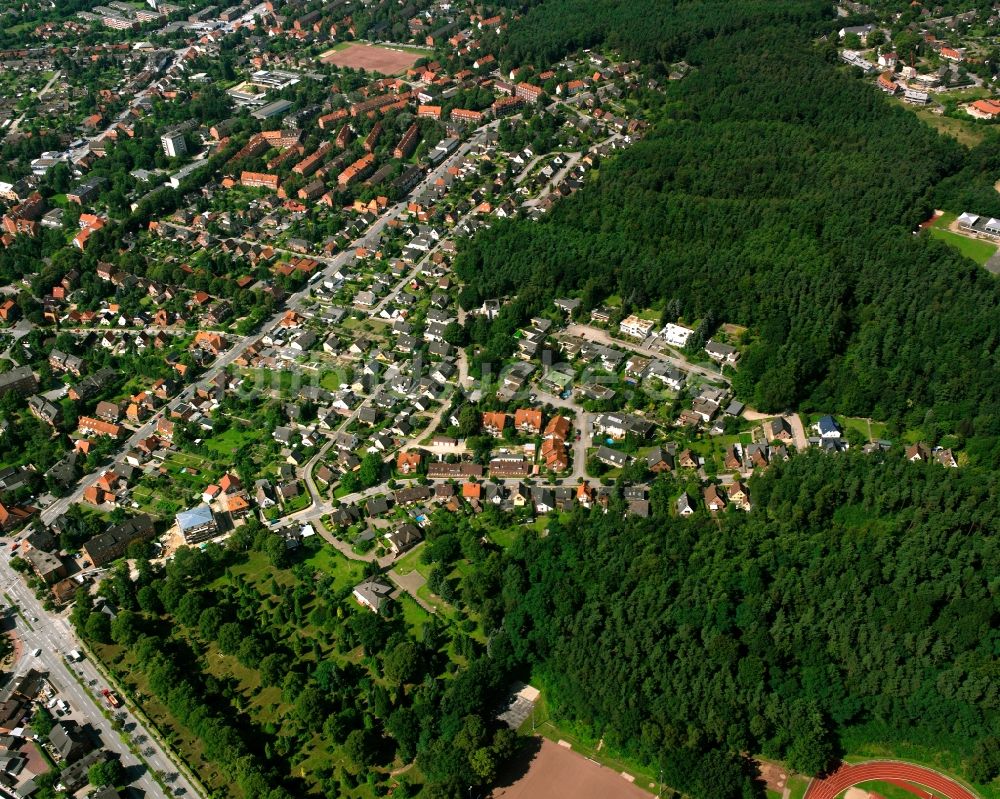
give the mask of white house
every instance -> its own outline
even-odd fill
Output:
[[[669,323],[660,331],[659,335],[667,344],[677,347],[684,347],[693,333],[692,329],[673,323]]]
[[[622,320],[619,327],[622,334],[632,337],[643,339],[647,337],[653,329],[654,325],[652,321],[642,319],[633,314]]]
[[[842,434],[839,426],[832,416],[827,415],[820,418],[814,426],[814,428],[821,438],[826,439],[840,439]]]

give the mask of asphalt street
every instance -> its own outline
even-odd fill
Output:
[[[23,674],[32,668],[47,673],[52,686],[77,714],[88,722],[99,734],[105,748],[118,754],[133,787],[139,789],[145,797],[165,797],[169,795],[151,776],[150,770],[172,776],[168,782],[173,796],[200,797],[201,793],[180,773],[179,769],[143,724],[123,706],[125,736],[142,755],[143,763],[104,714],[106,702],[100,691],[109,687],[89,658],[70,665],[65,658],[68,652],[81,647],[66,614],[48,614],[19,574],[12,569],[5,553],[0,556],[0,590],[20,609],[20,614],[14,616],[16,632],[23,645],[20,658],[13,669],[15,675]],[[36,657],[32,653],[36,650],[42,650]]]

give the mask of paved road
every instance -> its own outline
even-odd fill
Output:
[[[668,362],[677,368],[690,373],[694,373],[715,382],[729,383],[729,379],[723,375],[717,370],[694,364],[682,357],[649,348],[645,346],[614,338],[604,329],[584,324],[569,324],[566,331],[571,335],[580,337],[607,346],[627,349],[647,357]]]
[[[483,141],[485,130],[497,128],[500,120],[496,120],[488,125],[481,131],[462,144],[436,168],[428,173],[422,182],[421,187],[430,186],[438,179],[446,174],[447,170],[456,164]],[[369,315],[374,317],[408,285],[419,273],[425,263],[448,237],[446,236],[427,251],[425,255],[416,262],[413,267],[394,287],[388,294],[384,297],[369,311]],[[473,213],[471,209],[461,218],[460,222]],[[420,190],[414,190],[413,195],[418,195]]]
[[[425,578],[415,569],[404,575],[392,568],[387,574],[392,581],[415,600],[422,608],[431,613],[436,613],[436,608],[428,603],[418,596],[418,591],[426,582]]]
[[[41,99],[49,92],[61,75],[61,71],[56,71],[46,84],[36,95],[35,99]],[[7,134],[8,136],[17,132],[19,126],[25,118],[25,114],[23,112],[12,124],[8,130]]]
[[[794,439],[794,443],[796,447],[800,452],[804,452],[808,447],[808,442],[806,433],[800,416],[796,413],[790,414],[785,417],[789,424],[792,430]]]
[[[13,599],[27,620],[15,615],[16,630],[23,643],[22,655],[13,672],[20,674],[33,667],[48,672],[50,681],[64,699],[98,731],[105,747],[120,755],[123,766],[138,775],[131,784],[143,791],[146,797],[166,797],[166,793],[151,776],[146,768],[124,742],[101,711],[105,703],[99,691],[109,686],[101,677],[93,663],[84,660],[71,666],[63,659],[66,653],[80,645],[65,614],[47,614],[21,577],[10,566],[6,556],[0,557],[0,585],[4,594]],[[177,774],[176,779],[171,784],[173,789],[181,789],[187,797],[198,797],[202,795],[180,770],[143,724],[131,713],[126,712],[126,727],[132,740],[141,740],[141,750],[151,753],[143,756],[150,768],[163,774]],[[84,681],[86,689],[74,678],[71,669]],[[36,649],[42,650],[36,659],[30,653]]]
[[[573,411],[575,415],[574,429],[580,434],[578,439],[571,442],[573,459],[571,472],[569,476],[563,479],[563,485],[566,481],[575,482],[581,478],[586,478],[586,450],[592,439],[592,426],[594,415],[586,412],[572,397],[564,399],[560,396],[554,395],[536,388],[534,392],[538,402]]]
[[[7,358],[15,343],[30,333],[34,326],[31,322],[22,319],[9,328],[1,332],[13,337],[10,346],[0,354],[0,358]]]
[[[828,777],[811,781],[806,791],[804,799],[834,799],[849,788],[863,782],[876,780],[896,783],[900,782],[925,787],[948,799],[978,799],[977,795],[952,779],[925,767],[898,761],[875,761],[852,765],[844,764]]]

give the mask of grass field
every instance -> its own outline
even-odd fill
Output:
[[[867,440],[876,440],[884,438],[886,433],[886,424],[881,422],[873,421],[859,417],[838,417],[845,429],[852,429],[858,432]]]
[[[213,455],[228,458],[241,449],[262,439],[264,434],[262,430],[251,428],[243,428],[238,425],[233,425],[223,433],[210,439],[206,439],[203,444]]]
[[[956,218],[956,214],[948,212],[939,217],[930,228],[931,235],[952,247],[981,266],[985,264],[997,251],[997,246],[989,242],[964,236],[951,231],[947,228]]]
[[[431,614],[425,610],[408,594],[404,592],[400,595],[398,600],[407,626],[413,633],[414,637],[420,640],[425,626],[431,620]]]
[[[790,776],[787,786],[789,789],[790,799],[803,799],[809,784],[809,779],[801,776]]]
[[[870,792],[875,792],[885,799],[915,799],[914,793],[894,784],[881,781],[872,781],[863,783],[857,786],[857,787]],[[939,794],[922,787],[920,788],[935,797],[939,797]]]
[[[986,134],[986,127],[974,123],[971,119],[967,121],[933,113],[928,107],[916,107],[901,103],[903,107],[915,114],[926,123],[939,132],[955,139],[960,143],[968,147],[973,147],[982,142]]]

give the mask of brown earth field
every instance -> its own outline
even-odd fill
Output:
[[[536,738],[504,771],[491,795],[491,799],[649,799],[650,794],[628,781],[623,776],[549,740]]]
[[[344,48],[330,53],[323,57],[323,62],[343,67],[349,67],[389,75],[399,74],[414,64],[421,57],[415,54],[366,44],[352,44]]]

